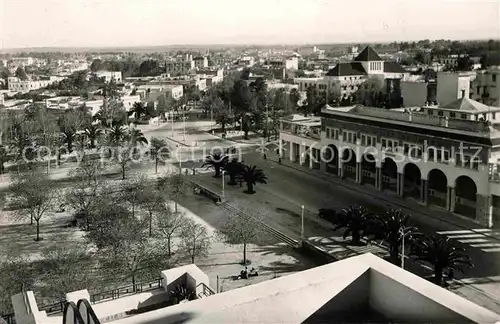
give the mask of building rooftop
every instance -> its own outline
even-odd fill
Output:
[[[494,323],[499,320],[500,316],[426,280],[387,262],[371,254],[364,254],[294,274],[221,293],[204,298],[111,322],[118,324],[196,323],[337,323],[374,322],[381,323],[400,322],[419,323]]]
[[[384,64],[384,72],[387,73],[407,73],[407,72],[399,63],[390,61],[385,61]]]
[[[466,97],[461,98],[454,101],[438,107],[441,109],[456,110],[457,110],[465,112],[475,112],[473,113],[482,112],[488,112],[492,108],[488,106],[479,102]]]
[[[325,75],[328,76],[340,76],[365,75],[366,73],[365,69],[364,68],[361,63],[357,62],[352,62],[348,63],[339,63]]]
[[[378,61],[383,61],[380,57],[370,46],[366,46],[360,53],[353,61],[358,62]]]
[[[408,124],[417,124],[421,127],[425,128],[429,127],[445,129],[449,132],[453,131],[461,133],[469,133],[477,137],[484,137],[488,138],[499,135],[497,131],[484,122],[480,121],[453,119],[448,119],[417,112],[406,112],[356,105],[357,106],[336,108],[337,107],[325,106],[321,112],[328,114],[340,114],[353,115],[367,119],[379,119],[388,124],[400,124],[404,122]]]

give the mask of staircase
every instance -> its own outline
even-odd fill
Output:
[[[202,282],[196,286],[196,290],[197,292],[200,287],[202,288],[200,292],[197,294],[197,298],[199,299],[211,296],[212,295],[216,293],[209,287]]]
[[[258,223],[261,228],[279,240],[294,248],[301,246],[298,241],[288,236],[268,225],[257,218],[250,215],[246,214],[237,208],[233,206],[226,202],[221,202],[220,206],[230,212],[237,215],[243,214]]]
[[[101,324],[88,300],[84,299],[80,299],[75,306],[75,302],[67,302],[65,305],[63,315],[63,324]]]

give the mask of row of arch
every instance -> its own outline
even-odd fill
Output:
[[[474,218],[476,215],[476,203],[477,187],[475,181],[468,176],[462,175],[455,179],[454,184],[449,183],[447,176],[441,169],[432,169],[423,180],[426,180],[427,184],[426,186],[422,180],[422,173],[418,165],[410,162],[404,166],[402,174],[398,177],[398,167],[394,160],[387,156],[381,163],[381,175],[379,176],[382,180],[379,186],[379,190],[388,190],[396,192],[399,190],[403,197],[410,197],[421,200],[424,196],[427,204],[439,206],[445,208],[449,208],[454,212],[465,216]],[[375,186],[377,181],[376,159],[372,154],[366,153],[361,157],[361,174],[358,175],[356,153],[351,148],[345,148],[342,152],[342,174],[346,177],[351,178],[355,180],[359,178],[360,183]],[[336,145],[329,145],[330,149],[325,151],[324,161],[327,163],[327,171],[333,173],[338,174],[339,170],[339,159],[334,157],[339,157],[339,153]],[[448,186],[456,188],[451,196],[449,192]],[[397,185],[399,181],[401,188]],[[451,204],[449,200],[454,200]],[[400,180],[401,175],[404,179]]]

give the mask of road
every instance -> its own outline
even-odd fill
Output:
[[[439,220],[431,216],[448,217],[455,217],[449,213],[424,207],[413,201],[403,200],[390,195],[378,193],[372,195],[366,187],[360,187],[356,184],[338,180],[325,175],[315,175],[262,159],[261,155],[250,150],[243,158],[246,164],[253,164],[263,169],[268,178],[268,184],[257,184],[255,195],[249,196],[242,193],[242,189],[225,186],[226,195],[229,200],[241,205],[247,204],[247,208],[257,208],[268,214],[273,214],[269,222],[285,233],[297,239],[300,235],[300,205],[305,205],[305,236],[334,253],[346,253],[345,248],[338,243],[343,241],[339,235],[333,235],[329,225],[317,221],[316,211],[320,208],[325,207],[340,210],[351,205],[362,205],[375,212],[379,212],[392,208],[399,208],[411,214],[413,224],[418,226],[422,232],[429,234],[438,232],[451,238],[456,244],[465,248],[475,265],[473,269],[466,269],[461,279],[465,282],[472,285],[459,287],[456,292],[495,311],[500,312],[500,261],[498,257],[500,242],[500,232],[462,225],[453,225],[453,222]],[[222,185],[219,179],[211,185],[221,190]],[[364,247],[366,252],[379,252],[373,247]],[[211,181],[209,175],[201,175],[204,181]],[[417,273],[421,271],[408,263]],[[483,244],[476,244],[479,240]],[[492,298],[498,300],[493,303]]]

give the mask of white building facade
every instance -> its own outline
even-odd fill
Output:
[[[282,157],[310,168],[319,169],[327,174],[368,186],[374,190],[392,192],[396,199],[412,199],[424,206],[431,206],[446,210],[455,216],[469,219],[481,225],[489,227],[500,223],[500,169],[497,165],[500,160],[500,131],[481,121],[449,119],[437,116],[430,116],[425,113],[412,113],[360,106],[339,108],[327,107],[322,110],[322,121],[296,121],[288,119],[282,120],[279,151]]]

